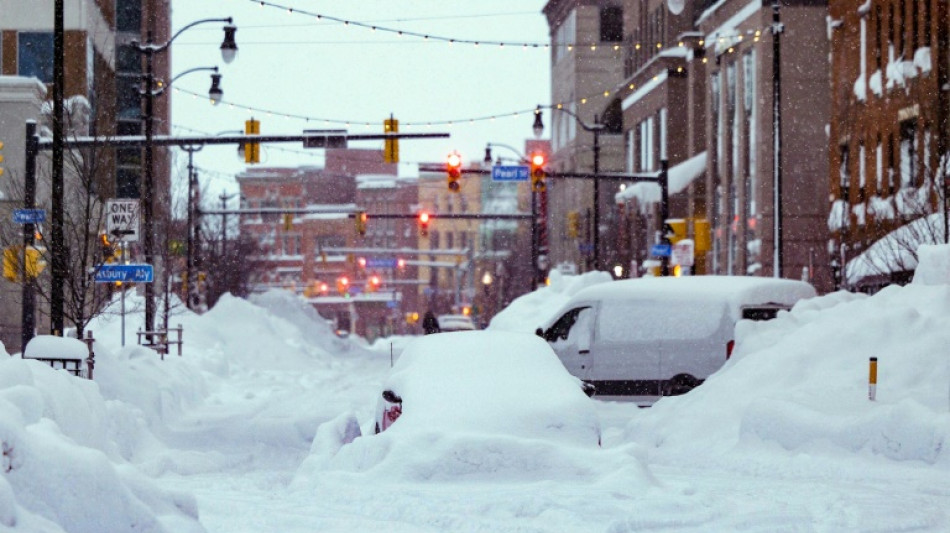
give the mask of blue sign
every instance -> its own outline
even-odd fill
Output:
[[[667,257],[671,256],[672,248],[671,244],[653,244],[651,250],[651,255],[661,257]]]
[[[102,264],[95,273],[95,282],[100,283],[124,282],[135,283],[149,283],[153,282],[154,273],[152,265],[146,264]]]
[[[390,309],[394,309],[399,307],[399,301],[395,300],[388,300],[386,303],[386,307]]]
[[[509,182],[515,182],[528,181],[530,172],[528,166],[521,165],[503,166],[496,165],[492,167],[492,181]]]
[[[393,258],[389,258],[379,259],[370,258],[366,260],[366,264],[367,268],[396,268],[397,264],[397,259]]]
[[[15,223],[19,224],[38,223],[42,223],[46,221],[46,211],[43,209],[16,209],[13,215],[13,219]]]
[[[590,243],[579,243],[578,245],[578,249],[580,253],[585,254],[591,254],[593,251],[593,245]]]

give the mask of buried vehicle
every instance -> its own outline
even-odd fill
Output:
[[[726,363],[733,350],[735,325],[740,319],[761,320],[774,318],[780,311],[791,308],[797,301],[816,296],[815,289],[808,283],[786,279],[728,276],[696,276],[679,278],[669,277],[626,280],[598,284],[578,292],[554,316],[550,322],[537,329],[536,334],[547,341],[571,374],[594,386],[598,397],[631,399],[642,405],[650,405],[662,396],[682,394],[697,386]]]
[[[568,373],[548,345],[534,336],[508,332],[470,331],[420,337],[406,347],[383,386],[376,410],[375,433],[404,431],[441,432],[456,434],[490,434],[549,441],[582,446],[596,446],[600,439],[600,426],[593,404],[580,380]]]

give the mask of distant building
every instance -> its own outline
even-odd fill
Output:
[[[400,323],[390,301],[402,302],[402,297],[391,277],[381,277],[382,285],[375,291],[368,291],[368,271],[359,264],[360,253],[352,250],[378,243],[381,247],[410,242],[410,237],[396,238],[395,226],[390,228],[379,220],[370,220],[365,238],[358,235],[353,215],[359,206],[357,201],[366,201],[375,207],[383,205],[385,196],[373,191],[375,185],[391,182],[396,192],[387,207],[406,206],[415,201],[415,191],[410,182],[396,179],[396,165],[384,163],[381,150],[329,149],[324,167],[249,167],[237,176],[244,209],[274,210],[269,213],[241,214],[240,233],[253,236],[262,248],[264,265],[262,277],[255,282],[254,290],[259,291],[275,288],[290,290],[306,297],[323,316],[333,321],[338,328],[372,338],[396,332]],[[306,214],[284,214],[280,209],[305,209],[312,211]]]

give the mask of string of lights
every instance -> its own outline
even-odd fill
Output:
[[[514,49],[521,48],[549,49],[553,46],[563,48],[570,52],[575,48],[588,48],[592,50],[596,50],[601,47],[608,47],[618,52],[623,45],[616,43],[607,43],[596,41],[586,43],[574,42],[560,42],[553,44],[546,42],[481,40],[451,37],[407,30],[323,14],[263,0],[248,0],[263,7],[267,7],[280,10],[292,15],[304,16],[318,20],[336,23],[344,26],[369,30],[373,32],[389,33],[402,37],[410,37],[428,41],[478,46],[482,45],[502,48],[506,47]],[[763,32],[768,31],[769,27],[765,27],[760,29],[743,32],[753,37],[756,43]],[[630,44],[635,50],[639,50],[644,46],[654,46],[641,40]],[[664,46],[659,41],[655,46],[660,49]],[[742,33],[738,33],[739,41],[742,41]]]

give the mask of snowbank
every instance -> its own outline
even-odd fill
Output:
[[[575,294],[586,287],[611,281],[613,279],[609,273],[598,271],[591,272],[576,276],[566,276],[553,269],[549,275],[550,285],[524,295],[516,299],[507,307],[495,316],[486,329],[527,333],[533,334],[537,327],[549,322],[554,318],[554,314]]]
[[[769,322],[739,322],[736,333],[737,347],[731,360],[704,384],[685,396],[662,399],[649,410],[641,412],[627,427],[627,437],[652,449],[656,458],[686,462],[706,462],[727,456],[743,461],[754,461],[753,450],[766,448],[787,453],[844,453],[950,465],[945,443],[950,439],[950,415],[948,411],[948,388],[950,377],[946,347],[950,342],[950,287],[916,284],[906,287],[890,287],[871,297],[840,292],[800,302],[790,311]],[[877,401],[868,400],[869,356],[879,358]]]

